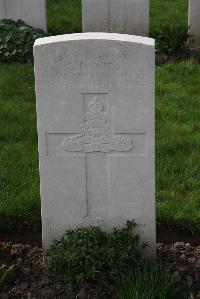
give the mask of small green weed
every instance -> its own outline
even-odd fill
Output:
[[[11,266],[1,265],[0,268],[0,286],[4,284],[9,278],[16,269],[17,265],[19,265],[21,263],[22,259],[20,258],[18,258],[15,264]]]
[[[143,266],[137,270],[137,269],[132,270],[134,271],[129,272],[122,276],[121,280],[118,285],[117,292],[117,299],[182,299],[187,298],[186,293],[186,288],[179,282],[175,282],[172,276],[167,268],[160,262],[145,262]]]

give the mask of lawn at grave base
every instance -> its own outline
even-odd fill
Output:
[[[178,64],[164,65],[156,68],[156,128],[156,175],[157,197],[157,223],[172,230],[176,226],[179,230],[200,233],[200,202],[199,198],[200,188],[200,171],[199,167],[200,155],[200,138],[199,134],[200,128],[199,122],[200,116],[200,65],[188,61]],[[40,230],[40,204],[36,122],[33,65],[16,65],[0,65],[0,115],[1,123],[0,138],[1,142],[0,151],[1,168],[0,173],[0,232],[9,232],[36,231]]]

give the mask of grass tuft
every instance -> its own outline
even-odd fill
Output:
[[[142,268],[137,270],[133,270],[132,272],[128,272],[126,275],[122,276],[121,280],[118,285],[117,294],[117,299],[182,299],[187,298],[186,293],[186,289],[179,282],[175,282],[172,276],[164,265],[160,262],[146,262]]]

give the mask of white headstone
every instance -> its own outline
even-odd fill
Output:
[[[83,34],[79,33],[38,39],[34,46],[36,92],[39,146],[43,234],[43,243],[45,250],[54,238],[58,238],[64,234],[65,230],[79,226],[99,225],[104,229],[110,229],[114,226],[123,226],[127,220],[135,219],[142,237],[155,249],[155,201],[154,178],[154,77],[154,40],[137,36],[103,33],[95,33]]]
[[[47,32],[47,28],[46,7],[46,0],[0,0],[0,19],[11,19],[16,21],[20,19],[29,25],[34,27],[35,28],[42,29]]]
[[[189,26],[190,42],[191,46],[198,47],[200,47],[200,0],[189,0]]]
[[[138,35],[143,36],[148,36],[149,30],[149,0],[82,0],[82,14],[83,32],[112,32],[130,34]]]
[[[5,14],[6,16],[5,9],[5,0],[0,0],[0,20],[3,19],[5,19]]]

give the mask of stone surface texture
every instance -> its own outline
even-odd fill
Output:
[[[155,235],[154,138],[155,109],[154,104],[154,77],[155,67],[154,40],[143,37],[106,33],[80,33],[39,39],[35,42],[34,49],[39,148],[43,231],[43,242],[44,248],[48,247],[52,239],[61,237],[66,229],[81,226],[97,225],[108,231],[114,226],[123,226],[127,220],[135,220],[142,238],[148,242],[151,247],[150,253],[154,255],[155,245]]]
[[[83,32],[112,32],[130,34],[138,35],[143,36],[148,36],[149,30],[149,0],[82,0],[82,12]]]
[[[20,19],[21,20],[22,20],[29,25],[33,26],[35,28],[43,29],[46,33],[47,29],[46,7],[46,0],[0,0],[0,19],[11,19],[16,21]]]
[[[194,47],[200,47],[200,0],[189,0],[189,27],[190,41],[190,45]]]

